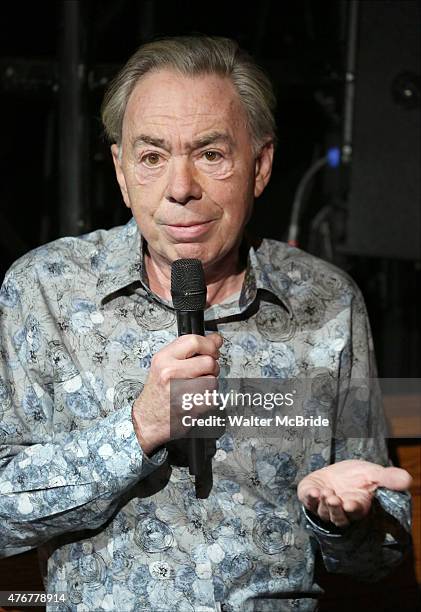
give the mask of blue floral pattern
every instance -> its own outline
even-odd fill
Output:
[[[313,397],[306,409],[331,416],[353,410],[353,420],[369,428],[374,437],[334,440],[285,437],[274,440],[235,437],[228,431],[218,441],[213,463],[213,487],[208,499],[196,499],[192,477],[184,465],[171,464],[165,447],[148,459],[142,452],[132,427],[131,406],[143,388],[152,355],[178,335],[173,308],[149,290],[142,266],[143,242],[133,218],[126,226],[93,232],[78,238],[63,238],[34,250],[17,261],[8,272],[0,292],[0,538],[3,555],[38,547],[44,566],[46,591],[67,593],[68,601],[55,609],[75,612],[103,610],[163,612],[314,610],[319,590],[313,582],[315,544],[320,546],[328,570],[348,572],[368,578],[378,578],[402,558],[409,529],[409,495],[379,489],[372,516],[343,535],[329,534],[303,513],[295,493],[298,482],[311,471],[345,458],[361,458],[386,465],[388,461],[382,430],[381,406],[375,395],[353,404],[335,401],[338,381],[374,376],[373,348],[364,303],[355,285],[343,272],[301,251],[268,239],[249,251],[247,274],[239,297],[208,309],[205,316],[209,329],[216,328],[225,338],[220,360],[223,376],[254,378],[313,377]]]

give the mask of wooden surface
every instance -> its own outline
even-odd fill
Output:
[[[413,394],[409,395],[402,395],[384,396],[383,401],[384,410],[389,425],[391,434],[393,438],[407,439],[412,438],[419,440],[421,439],[421,396]]]
[[[406,444],[399,443],[396,448],[400,466],[406,468],[413,478],[413,482],[411,487],[411,491],[413,503],[412,514],[412,528],[415,556],[415,570],[418,582],[421,586],[421,445],[415,444]]]
[[[397,395],[393,396],[387,396],[383,398],[385,412],[387,417],[392,437],[390,444],[392,451],[392,457],[395,463],[406,469],[411,475],[413,479],[411,490],[413,503],[412,516],[413,523],[412,530],[415,553],[415,569],[418,583],[421,584],[421,397],[417,395]]]

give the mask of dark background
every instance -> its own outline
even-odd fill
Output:
[[[343,146],[345,80],[350,6],[359,4],[356,59],[352,162],[337,170],[325,169],[311,182],[303,205],[299,246],[345,268],[357,281],[366,297],[375,340],[381,377],[420,377],[420,249],[419,56],[420,2],[411,0],[349,2],[345,0],[262,0],[258,3],[212,1],[208,3],[107,0],[53,2],[46,0],[35,3],[3,3],[0,12],[0,74],[2,130],[0,201],[0,275],[21,253],[55,238],[125,223],[130,212],[123,206],[113,173],[109,150],[102,133],[99,110],[106,83],[139,44],[156,36],[197,32],[234,37],[266,68],[273,80],[279,100],[277,114],[279,144],[270,185],[257,203],[251,229],[261,236],[285,240],[295,190],[306,169],[332,145]],[[77,108],[72,110],[68,89],[75,89],[69,77],[69,36],[73,38],[84,71]],[[75,169],[68,143],[81,116],[80,140],[75,143],[79,160]],[[409,100],[403,99],[409,88]]]
[[[156,36],[197,32],[234,37],[266,68],[273,80],[279,100],[277,114],[279,144],[270,185],[257,203],[251,229],[261,236],[285,240],[295,190],[306,169],[332,145],[343,146],[345,80],[350,6],[358,3],[356,77],[353,131],[354,157],[340,169],[320,172],[309,187],[302,210],[300,246],[346,269],[359,283],[367,302],[375,340],[380,376],[417,377],[421,373],[419,312],[420,302],[419,101],[419,52],[420,2],[412,0],[350,2],[345,0],[262,0],[258,3],[232,2],[165,2],[122,0],[104,0],[52,2],[47,0],[34,3],[3,3],[0,12],[0,75],[2,130],[0,201],[0,276],[23,252],[58,237],[121,224],[128,220],[129,211],[124,207],[114,178],[109,150],[103,136],[98,108],[107,82],[139,44]],[[69,77],[69,36],[72,40],[85,74],[77,85],[80,95],[73,109],[69,91],[77,89]],[[76,121],[82,121],[79,142],[73,139]],[[77,150],[76,168],[71,159],[71,146]],[[407,89],[411,104],[404,104]]]
[[[130,213],[123,204],[113,173],[109,147],[103,136],[99,110],[106,83],[141,43],[161,35],[200,33],[233,37],[264,66],[274,82],[278,100],[277,118],[279,142],[271,182],[256,206],[250,229],[260,236],[285,240],[295,191],[305,171],[333,145],[343,148],[344,122],[353,111],[352,158],[338,169],[323,169],[310,184],[303,202],[299,246],[343,268],[356,280],[365,295],[373,331],[380,376],[387,377],[421,377],[420,324],[421,299],[420,194],[420,3],[416,0],[363,0],[357,3],[346,0],[261,0],[257,3],[131,0],[47,1],[30,3],[2,3],[0,9],[0,61],[1,129],[0,166],[4,172],[0,184],[0,278],[17,257],[37,246],[63,235],[78,234],[127,222]],[[356,9],[355,99],[345,106],[350,17]],[[355,599],[354,585],[342,586],[353,609],[397,610],[386,583],[380,588],[386,595],[382,605],[377,591],[367,609]],[[83,67],[79,80],[72,80],[72,60]]]

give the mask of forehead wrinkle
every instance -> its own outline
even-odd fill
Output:
[[[155,95],[155,90],[144,89],[140,88],[130,99],[126,111],[124,131],[128,137],[132,150],[142,144],[151,144],[170,152],[173,148],[190,150],[216,142],[216,137],[210,137],[212,132],[219,132],[223,142],[232,149],[236,148],[235,127],[240,123],[244,112],[237,95],[227,95],[224,99],[216,101],[217,105],[211,103],[212,96],[208,97],[199,94],[187,110],[179,104],[185,104],[185,98],[160,97]],[[183,139],[188,140],[187,144],[182,143]]]
[[[232,137],[227,132],[216,130],[212,130],[196,138],[190,143],[186,143],[185,147],[188,151],[195,150],[199,148],[207,146],[211,144],[222,142],[233,148],[234,144]],[[132,147],[134,148],[139,145],[143,144],[147,144],[161,148],[169,152],[172,152],[172,146],[166,139],[147,134],[140,134],[132,140]]]
[[[237,106],[241,104],[238,94],[230,79],[216,75],[198,75],[191,77],[179,74],[170,69],[164,69],[146,75],[137,83],[128,101],[127,107],[137,118],[155,121],[171,119],[178,121],[185,120],[189,116],[193,118],[197,117],[218,116],[222,113],[237,116],[239,110]],[[215,99],[217,99],[218,114],[215,111]],[[230,120],[236,117],[231,116]]]
[[[213,110],[209,111],[203,109],[203,104],[197,103],[195,109],[186,109],[184,101],[183,102],[182,110],[178,109],[176,104],[171,108],[167,108],[175,102],[168,100],[162,103],[163,108],[157,108],[157,104],[145,104],[140,97],[132,111],[128,106],[126,113],[128,122],[134,126],[137,125],[154,126],[166,128],[169,125],[184,128],[188,128],[195,124],[208,120],[210,124],[217,122],[224,121],[230,123],[238,119],[239,110],[237,100],[232,100],[228,101],[224,104],[218,103],[218,111]],[[212,129],[211,125],[203,127],[201,131],[210,130]]]
[[[223,112],[215,113],[209,113],[199,112],[191,114],[187,113],[180,115],[176,113],[168,114],[156,113],[150,114],[143,112],[139,109],[139,113],[133,118],[128,118],[128,123],[131,125],[132,129],[136,129],[136,123],[140,126],[145,125],[139,129],[154,129],[155,127],[165,129],[169,128],[183,129],[185,128],[190,129],[195,126],[198,122],[205,120],[209,120],[208,126],[199,130],[201,131],[212,131],[220,128],[213,128],[211,124],[219,123],[225,119],[227,123],[233,122],[231,117],[225,116]],[[196,126],[197,130],[201,126]]]

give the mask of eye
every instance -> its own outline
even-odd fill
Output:
[[[160,160],[160,155],[157,153],[148,153],[141,158],[141,162],[145,164],[148,167],[153,167],[158,165]]]
[[[218,161],[223,157],[222,154],[216,151],[213,151],[209,150],[211,151],[206,151],[204,154],[206,161],[215,162],[213,161]]]

